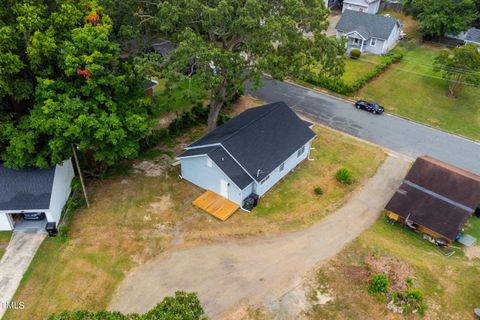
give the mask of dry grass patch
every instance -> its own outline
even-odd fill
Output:
[[[0,261],[1,259],[5,253],[5,251],[7,247],[9,242],[12,235],[12,232],[6,231],[1,231],[0,234]]]
[[[385,303],[368,294],[368,285],[373,274],[384,273],[388,275],[391,286],[396,290],[405,290],[407,279],[412,279],[415,288],[419,288],[425,297],[427,308],[424,319],[440,320],[445,319],[474,319],[473,308],[477,307],[480,300],[478,289],[480,282],[480,260],[469,260],[458,250],[453,257],[446,257],[432,244],[424,240],[420,236],[397,225],[392,226],[382,217],[375,225],[365,232],[344,250],[331,262],[319,269],[315,287],[327,287],[332,289],[334,300],[324,305],[315,305],[308,311],[309,319],[405,319],[404,316],[387,311]],[[420,315],[411,315],[409,319],[422,319]]]
[[[89,188],[92,205],[90,209],[81,209],[74,215],[68,241],[63,243],[55,239],[48,239],[42,244],[15,297],[16,301],[25,301],[26,309],[21,311],[9,311],[4,319],[42,319],[51,313],[66,309],[85,308],[94,310],[106,307],[119,283],[130,269],[174,247],[194,245],[226,238],[230,239],[261,234],[270,234],[284,230],[305,227],[317,221],[340,205],[351,191],[368,177],[372,176],[385,157],[381,150],[323,127],[316,127],[318,138],[314,141],[313,161],[306,161],[261,199],[261,205],[250,215],[239,210],[231,219],[223,223],[194,207],[191,202],[203,193],[201,189],[179,178],[179,167],[168,168],[159,176],[150,176],[132,171],[127,175],[90,183]],[[341,185],[333,178],[339,167],[348,167],[354,174],[356,181],[352,186]],[[320,197],[312,189],[320,185],[325,192]]]

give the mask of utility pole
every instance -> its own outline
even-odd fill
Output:
[[[85,200],[87,205],[87,208],[90,208],[90,206],[86,190],[83,178],[83,176],[79,163],[75,144],[72,144],[72,148],[73,154],[75,160],[76,166],[78,171],[81,184],[84,195]]]

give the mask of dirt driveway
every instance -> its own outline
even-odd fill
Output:
[[[24,273],[27,269],[37,250],[46,236],[46,232],[42,230],[38,231],[15,231],[6,250],[6,251],[0,262],[0,320],[6,311],[6,305],[11,302]],[[20,300],[15,302],[19,304]]]
[[[271,302],[300,283],[305,275],[318,264],[334,256],[349,242],[374,223],[385,205],[401,182],[409,166],[409,161],[403,157],[389,156],[376,175],[354,194],[346,205],[309,229],[265,238],[252,238],[239,241],[226,242],[167,253],[133,270],[120,286],[110,305],[110,309],[125,312],[144,312],[160,302],[164,296],[171,295],[177,290],[193,291],[198,293],[208,315],[213,319],[226,319],[230,312],[243,305],[254,305]]]

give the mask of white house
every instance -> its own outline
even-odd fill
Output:
[[[384,54],[391,50],[396,44],[400,37],[402,30],[402,26],[399,20],[388,16],[375,15],[358,11],[346,10],[342,15],[335,28],[337,40],[345,36],[347,39],[346,47],[348,52],[355,47],[362,52],[366,52],[376,54]]]
[[[374,14],[378,13],[381,1],[382,0],[344,0],[343,3],[342,12],[345,12],[347,10],[351,10],[368,13],[373,14]]]
[[[74,176],[74,172],[72,164],[70,160],[66,160],[60,165],[44,169],[31,169],[17,170],[9,169],[0,164],[0,231],[7,231],[14,230],[16,227],[28,225],[28,221],[23,219],[25,214],[38,213],[46,217],[32,225],[43,228],[47,222],[53,222],[58,223],[64,206],[69,197],[71,190],[71,182]]]
[[[181,177],[204,189],[211,191],[242,207],[246,198],[262,196],[276,183],[309,156],[311,144],[316,134],[311,130],[312,124],[302,120],[284,102],[279,102],[247,110],[190,145],[177,158],[181,163]]]

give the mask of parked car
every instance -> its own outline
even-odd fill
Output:
[[[355,103],[355,108],[365,110],[372,113],[373,114],[382,114],[384,111],[384,107],[381,106],[374,102],[370,102],[361,100]]]
[[[24,220],[28,220],[39,221],[45,219],[46,217],[44,212],[30,212],[28,213],[23,213],[23,218]]]

